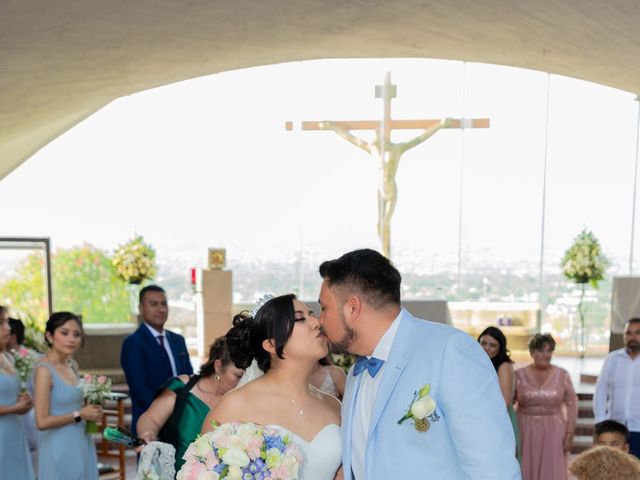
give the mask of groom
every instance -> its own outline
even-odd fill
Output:
[[[345,480],[407,479],[411,478],[453,480],[514,480],[522,478],[515,454],[514,434],[494,369],[486,354],[470,336],[449,326],[416,319],[400,306],[400,274],[390,261],[376,251],[364,249],[350,252],[337,259],[324,262],[319,270],[323,279],[319,300],[321,308],[320,321],[328,338],[338,347],[361,356],[348,374],[342,409],[342,451]]]

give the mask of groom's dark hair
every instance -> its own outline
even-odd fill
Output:
[[[400,293],[401,275],[388,259],[375,250],[367,249],[362,249],[349,252],[336,259],[323,262],[319,268],[319,272],[323,279],[332,287],[337,287],[344,294],[356,293],[362,296],[373,308],[381,308],[389,304],[400,304]]]

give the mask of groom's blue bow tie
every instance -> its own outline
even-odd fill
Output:
[[[361,373],[366,369],[368,370],[369,374],[372,378],[376,376],[377,373],[381,367],[383,365],[384,361],[373,357],[369,358],[365,357],[358,357],[355,363],[354,368],[354,376],[357,376]]]

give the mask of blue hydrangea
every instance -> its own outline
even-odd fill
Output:
[[[266,477],[268,477],[269,472],[266,463],[261,459],[259,458],[254,461],[250,462],[243,470],[242,480],[262,480]]]
[[[275,448],[279,450],[277,451],[283,452],[285,447],[283,440],[280,436],[267,436],[265,437],[265,441],[266,449],[268,450],[272,448]]]

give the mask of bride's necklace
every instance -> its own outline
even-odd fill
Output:
[[[296,398],[291,397],[290,399],[291,401],[295,406],[298,410],[298,415],[304,415],[304,408],[308,403],[311,398],[307,398],[302,404],[300,404],[294,399]]]

